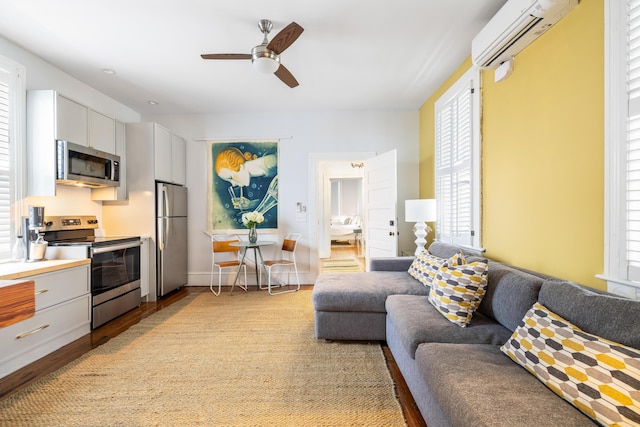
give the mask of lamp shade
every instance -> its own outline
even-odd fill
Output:
[[[415,200],[405,200],[405,221],[410,222],[433,222],[437,220],[436,199],[417,199]]]

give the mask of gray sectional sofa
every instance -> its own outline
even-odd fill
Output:
[[[407,271],[414,257],[372,259],[370,266],[371,272],[342,274],[321,274],[315,283],[312,295],[315,312],[315,332],[317,338],[332,340],[385,340],[428,426],[575,426],[594,425],[593,420],[554,392],[541,381],[502,352],[500,346],[507,342],[536,301],[583,331],[640,350],[640,302],[628,300],[544,275],[489,260],[486,292],[468,327],[461,327],[445,318],[428,300],[429,288],[411,277]],[[461,249],[447,244],[433,243],[428,252],[445,260]],[[478,260],[467,253],[467,262]]]

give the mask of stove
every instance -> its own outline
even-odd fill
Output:
[[[92,330],[138,306],[141,302],[140,271],[141,262],[140,251],[141,241],[139,236],[104,236],[96,235],[99,225],[96,216],[53,216],[44,218],[44,240],[48,242],[46,257],[50,259],[91,259]]]
[[[115,244],[125,243],[140,240],[140,236],[97,236],[96,231],[99,227],[98,219],[94,216],[53,216],[44,218],[45,227],[41,230],[44,234],[44,239],[53,247],[77,246],[92,247],[97,247]]]

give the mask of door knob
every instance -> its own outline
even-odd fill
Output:
[[[396,234],[392,231],[390,232],[389,233],[390,236],[394,236]]]

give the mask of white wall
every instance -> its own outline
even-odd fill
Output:
[[[267,237],[280,241],[287,232],[298,232],[303,234],[298,254],[298,260],[304,283],[313,283],[318,270],[318,217],[316,197],[320,185],[313,165],[314,159],[328,159],[335,153],[356,152],[369,153],[374,152],[381,153],[394,149],[398,150],[398,165],[399,177],[398,200],[418,197],[418,112],[341,111],[335,112],[255,113],[238,113],[203,115],[161,115],[144,117],[143,121],[155,121],[187,139],[187,184],[189,191],[189,285],[208,285],[211,258],[209,237],[205,234],[207,197],[206,142],[198,139],[256,138],[282,137],[279,148],[279,234]],[[301,221],[296,214],[296,206],[298,202],[309,208],[306,219]],[[406,239],[406,248],[411,246],[411,239]]]
[[[4,56],[25,66],[26,72],[26,90],[37,89],[52,89],[93,109],[123,122],[140,121],[140,115],[128,107],[119,103],[69,75],[34,55],[5,39],[0,36],[0,55]],[[77,188],[58,186],[56,198],[50,197],[26,198],[23,202],[23,215],[27,214],[26,207],[31,204],[45,206],[45,215],[64,215],[71,214],[96,215],[100,221],[102,216],[102,203],[91,200],[90,189]]]

